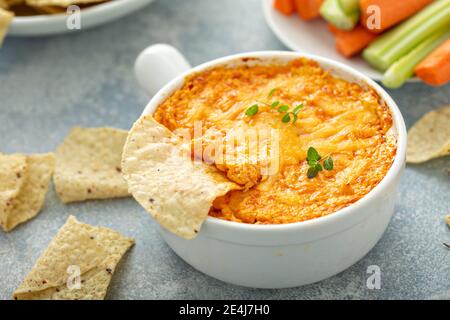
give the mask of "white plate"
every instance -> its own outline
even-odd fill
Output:
[[[77,32],[80,30],[72,30],[67,28],[66,24],[67,14],[57,14],[55,15],[42,15],[22,17],[15,17],[12,22],[7,35],[20,36],[36,36],[63,33]],[[114,0],[103,3],[81,10],[81,30],[89,28],[115,20],[139,9],[155,0]]]
[[[288,47],[293,50],[317,55],[332,59],[348,65],[365,74],[375,80],[381,80],[383,75],[372,67],[360,57],[356,57],[349,59],[342,56],[336,51],[333,36],[328,30],[326,22],[322,19],[318,19],[311,21],[304,21],[299,18],[297,14],[294,14],[290,17],[284,16],[274,9],[272,5],[273,0],[262,0],[265,18],[268,24],[278,38]]]

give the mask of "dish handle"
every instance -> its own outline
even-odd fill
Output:
[[[134,68],[136,78],[140,86],[151,96],[155,95],[162,87],[179,75],[191,69],[190,65],[183,55],[175,48],[166,44],[156,44],[148,47],[142,51],[136,59]]]

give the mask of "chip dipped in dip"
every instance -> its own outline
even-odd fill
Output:
[[[302,57],[287,64],[260,65],[228,67],[217,67],[189,76],[181,88],[177,90],[158,107],[154,116],[155,120],[176,134],[187,131],[192,138],[191,159],[200,160],[215,168],[224,177],[239,187],[230,188],[229,192],[216,198],[209,212],[210,216],[233,221],[255,224],[277,224],[303,221],[327,215],[352,204],[366,195],[381,181],[392,164],[396,151],[396,140],[390,133],[392,119],[388,108],[373,89],[337,78],[325,71],[315,62]],[[227,146],[229,132],[238,132],[237,136],[256,131],[257,142],[248,139],[209,153],[204,151],[219,144]],[[260,140],[261,132],[276,132]],[[201,146],[201,153],[196,151],[196,144]],[[223,157],[231,153],[233,157]]]

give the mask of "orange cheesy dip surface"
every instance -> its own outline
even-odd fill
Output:
[[[259,171],[261,164],[256,163],[247,155],[248,148],[238,148],[236,160],[225,163],[212,163],[229,179],[242,186],[242,190],[232,191],[223,197],[216,199],[210,211],[210,215],[218,218],[246,223],[269,224],[289,223],[307,220],[327,215],[356,202],[373,189],[383,178],[392,164],[396,151],[396,141],[391,133],[392,119],[388,108],[373,89],[337,78],[322,69],[316,62],[306,59],[297,59],[287,64],[259,65],[242,64],[232,68],[218,67],[188,77],[182,88],[176,91],[159,106],[154,116],[156,120],[175,132],[179,129],[193,130],[195,122],[201,121],[203,146],[214,142],[214,135],[208,135],[213,129],[225,132],[239,128],[247,131],[252,128],[275,129],[279,134],[278,154],[279,164],[276,173],[266,174]],[[307,150],[314,147],[323,158],[331,157],[334,165],[332,170],[322,170],[313,178],[308,178]],[[298,112],[296,121],[283,122],[286,110],[285,104],[291,112],[296,106],[303,105]],[[252,112],[246,113],[254,105],[258,106],[256,113]]]

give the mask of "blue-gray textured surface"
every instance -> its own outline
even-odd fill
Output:
[[[72,126],[113,126],[127,129],[137,119],[148,99],[138,87],[132,73],[134,59],[141,50],[152,43],[167,42],[179,48],[194,65],[229,54],[247,51],[274,49],[285,49],[265,24],[259,0],[188,0],[159,0],[137,13],[102,27],[71,35],[40,38],[8,38],[0,52],[0,150],[4,152],[45,152],[54,150]],[[450,299],[450,251],[445,249],[441,243],[450,240],[450,232],[445,226],[443,217],[450,212],[450,177],[447,171],[450,161],[448,157],[431,161],[422,165],[408,166],[402,180],[395,215],[382,239],[366,257],[344,272],[319,283],[298,288],[279,290],[258,290],[229,285],[198,272],[178,258],[160,238],[154,222],[132,199],[89,202],[64,206],[57,198],[51,186],[43,211],[36,218],[7,234],[0,232],[0,299],[8,299],[70,213],[83,222],[110,227],[136,239],[136,245],[124,259],[114,277],[108,295],[112,299],[181,299],[185,298],[198,299],[210,298],[225,299],[360,299],[437,298]],[[450,103],[450,87],[432,88],[414,82],[391,92],[405,118],[408,127],[426,112],[436,107]],[[366,268],[370,265],[379,265],[382,273],[381,290],[369,290],[366,286]]]

